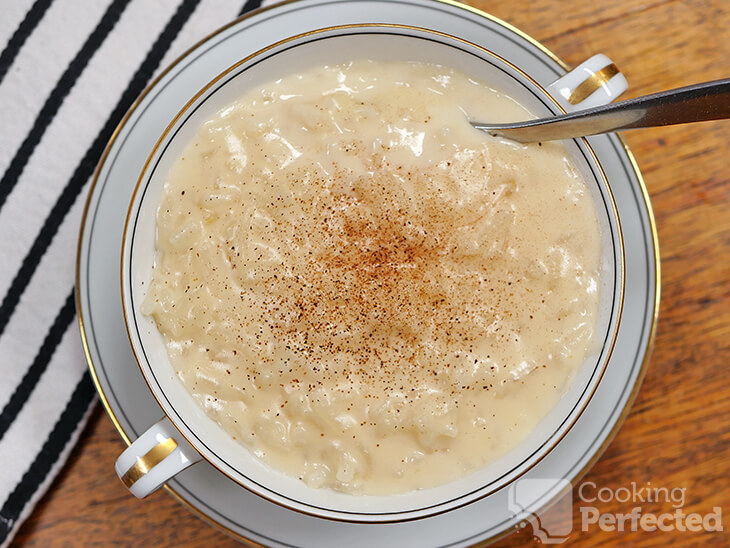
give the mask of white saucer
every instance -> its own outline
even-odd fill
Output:
[[[124,219],[132,191],[149,151],[168,123],[194,93],[223,70],[245,56],[277,40],[321,27],[366,22],[395,23],[426,27],[465,38],[507,58],[545,86],[565,72],[564,66],[555,56],[527,36],[496,19],[462,5],[435,0],[299,0],[254,13],[220,30],[185,54],[142,94],[120,125],[103,156],[87,204],[80,237],[77,270],[78,312],[89,366],[106,409],[124,439],[129,443],[163,415],[136,366],[124,327],[119,286],[120,251]],[[624,313],[615,348],[602,382],[582,416],[553,451],[525,475],[529,478],[578,479],[597,459],[623,421],[643,376],[655,329],[659,295],[658,278],[658,246],[652,213],[641,177],[628,149],[617,136],[600,136],[589,139],[606,172],[614,194],[624,234],[626,277]],[[177,476],[168,486],[171,492],[200,516],[234,536],[255,543],[276,546],[404,546],[464,546],[496,538],[516,526],[520,519],[509,510],[506,489],[462,508],[429,519],[381,525],[343,523],[314,518],[277,506],[241,488],[203,461]],[[534,511],[548,503],[557,492],[531,492]]]

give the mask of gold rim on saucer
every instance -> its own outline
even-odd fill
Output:
[[[295,3],[300,0],[288,0],[279,4],[253,11],[218,29],[201,40],[187,50],[149,84],[129,109],[113,133],[101,157],[93,176],[87,200],[84,208],[77,250],[76,273],[76,300],[82,343],[92,379],[107,412],[117,430],[128,445],[132,442],[121,425],[103,391],[90,354],[82,312],[79,280],[82,240],[92,195],[97,183],[101,169],[119,134],[135,110],[154,87],[175,67],[201,45],[226,30],[244,20],[281,5]],[[660,272],[659,251],[656,225],[646,186],[635,159],[623,138],[619,136],[620,142],[637,178],[648,217],[653,247],[653,269],[656,277],[653,310],[646,352],[633,388],[619,417],[604,441],[589,461],[571,480],[574,481],[582,477],[589,468],[593,466],[614,437],[627,415],[639,389],[647,367],[655,339],[659,307],[660,289]],[[435,2],[463,9],[495,23],[519,36],[534,46],[567,71],[569,66],[544,46],[522,31],[495,17],[473,7],[464,5],[452,0],[432,0]],[[229,535],[252,545],[262,545],[240,534],[212,518],[186,500],[180,493],[170,486],[163,486],[181,503],[203,520]],[[512,532],[508,530],[480,542],[491,542]],[[398,27],[403,25],[389,25]]]

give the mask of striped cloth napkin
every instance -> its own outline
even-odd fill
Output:
[[[5,547],[59,471],[77,439],[96,400],[94,388],[83,355],[75,314],[74,289],[76,244],[82,211],[94,168],[110,136],[128,108],[155,75],[198,40],[240,14],[261,6],[262,0],[15,0],[3,3],[0,13],[0,470],[0,547]]]

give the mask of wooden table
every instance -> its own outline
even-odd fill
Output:
[[[622,429],[584,480],[613,490],[635,484],[686,489],[684,511],[704,514],[719,506],[726,512],[725,527],[730,527],[730,121],[632,132],[626,136],[645,177],[655,210],[660,240],[663,271],[661,312],[654,353],[642,388]],[[724,0],[615,0],[609,3],[595,0],[472,0],[468,3],[494,14],[538,39],[573,66],[596,52],[606,52],[624,72],[630,84],[629,96],[730,76],[730,4]],[[100,406],[95,412],[65,468],[18,534],[14,543],[34,546],[108,544],[147,546],[234,546],[236,542],[196,518],[162,490],[141,503],[130,496],[113,473],[113,463],[124,444]],[[584,546],[626,544],[661,546],[671,543],[715,546],[730,544],[729,533],[649,532],[622,533],[605,532],[595,525],[582,533],[578,500],[575,496],[573,533],[566,545]],[[614,502],[596,503],[602,513],[629,513],[635,504]],[[531,542],[528,528],[499,541],[497,546],[516,546]],[[646,503],[643,510],[657,513],[673,511],[670,503]]]

